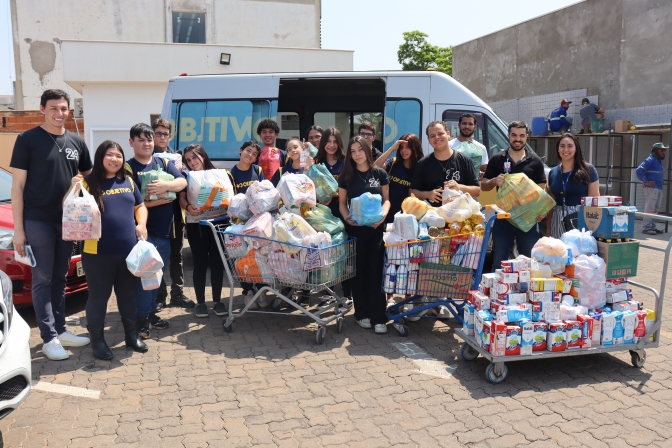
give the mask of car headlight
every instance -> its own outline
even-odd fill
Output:
[[[13,241],[14,233],[14,229],[6,229],[2,228],[4,229],[0,229],[0,250],[14,250]]]
[[[11,325],[14,309],[13,304],[13,298],[12,283],[8,275],[4,272],[0,270],[0,283],[2,290],[2,300],[3,300],[7,310],[8,329]]]

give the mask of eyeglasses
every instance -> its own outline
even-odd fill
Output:
[[[166,138],[170,137],[171,134],[169,133],[156,132],[155,135],[157,137],[162,138]]]
[[[374,134],[372,133],[360,132],[359,135],[365,138],[370,138],[374,137]]]

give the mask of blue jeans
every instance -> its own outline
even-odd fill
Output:
[[[508,259],[514,245],[514,240],[517,245],[519,254],[530,257],[532,248],[540,238],[539,234],[538,225],[536,225],[526,233],[511,224],[506,220],[495,220],[492,230],[493,246],[493,264],[492,271],[501,268],[501,261]]]
[[[146,317],[156,309],[157,297],[159,289],[148,290],[144,290],[141,283],[141,279],[137,278],[136,284],[135,288],[138,318],[142,318]],[[155,246],[160,255],[164,265],[164,271],[168,264],[171,252],[170,243],[170,239],[149,235],[147,241]]]
[[[31,267],[32,279],[32,300],[41,337],[45,343],[52,339],[65,331],[65,301],[66,279],[73,248],[73,241],[62,241],[62,224],[46,222],[26,220],[24,226],[27,242],[31,247],[37,263],[35,267]]]

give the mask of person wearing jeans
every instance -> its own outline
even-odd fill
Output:
[[[648,158],[644,160],[636,170],[636,175],[641,182],[644,190],[645,198],[645,203],[644,212],[653,215],[657,214],[661,206],[663,193],[664,167],[662,162],[665,157],[665,153],[669,146],[666,146],[662,143],[655,143],[652,148],[651,154]],[[648,217],[643,220],[643,233],[651,235],[660,234],[664,232],[662,230],[658,230],[653,217]]]
[[[62,200],[70,185],[72,177],[90,174],[92,165],[89,151],[83,139],[65,129],[65,123],[70,113],[69,96],[62,90],[49,89],[43,93],[40,100],[40,110],[44,117],[44,124],[22,133],[16,139],[10,163],[13,175],[11,195],[14,226],[13,246],[20,256],[25,256],[25,245],[30,244],[37,263],[32,269],[32,299],[41,336],[44,343],[42,350],[45,356],[52,360],[68,359],[69,354],[63,347],[83,346],[90,342],[88,338],[76,336],[65,328],[65,300],[66,278],[74,242],[62,241]]]

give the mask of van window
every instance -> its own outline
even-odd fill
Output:
[[[277,111],[277,100],[214,100],[212,101],[198,101],[178,102],[174,103],[174,112],[173,117],[176,124],[174,133],[175,137],[175,149],[182,150],[191,143],[198,143],[204,146],[211,159],[218,160],[239,160],[239,147],[246,141],[251,139],[260,140],[256,132],[256,127],[263,118],[275,118]]]
[[[464,110],[445,110],[442,115],[442,120],[447,124],[448,130],[452,139],[457,137],[459,134],[459,118],[462,114],[467,113],[474,115],[476,123],[476,127],[474,133],[474,140],[475,140],[485,145],[484,119],[483,114],[477,112]]]
[[[403,134],[410,133],[416,134],[422,140],[423,137],[421,129],[422,115],[421,103],[415,99],[388,99],[386,103],[384,137],[382,140],[384,143],[384,150],[389,149]]]

